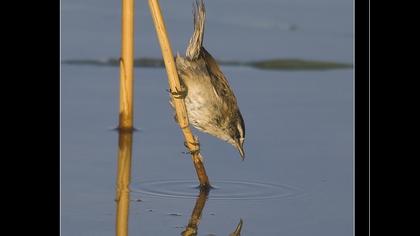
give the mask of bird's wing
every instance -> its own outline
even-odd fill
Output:
[[[214,88],[215,93],[222,101],[226,102],[229,107],[229,108],[236,103],[236,99],[233,92],[230,88],[229,84],[226,78],[220,69],[216,61],[207,50],[203,47],[202,46],[200,53],[206,64],[207,68],[208,71],[211,78],[211,82]]]

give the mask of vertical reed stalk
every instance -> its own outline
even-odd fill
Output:
[[[134,0],[122,0],[122,43],[120,63],[120,100],[119,123],[119,129],[133,129],[133,62],[134,40]]]
[[[117,205],[116,222],[116,236],[128,236],[128,218],[129,214],[130,194],[130,190],[129,188],[131,176],[131,169],[132,147],[132,136],[133,134],[131,130],[121,130],[119,133],[119,143],[118,160],[118,164],[116,190],[116,201]]]
[[[170,90],[174,92],[178,92],[182,91],[175,64],[171,46],[169,40],[158,0],[149,0],[149,5],[154,24],[162,52],[169,83]],[[190,129],[184,99],[179,97],[175,97],[172,95],[179,125],[186,141],[186,145],[192,156],[193,163],[195,167],[201,188],[209,188],[210,184],[202,161],[202,157],[200,153],[198,140],[193,135]]]

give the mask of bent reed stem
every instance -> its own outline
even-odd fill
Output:
[[[149,5],[154,24],[156,30],[162,53],[167,74],[170,90],[175,93],[179,94],[182,90],[174,60],[171,46],[169,40],[158,0],[149,0]],[[179,96],[175,96],[171,93],[174,103],[174,105],[178,119],[178,123],[183,133],[186,142],[185,143],[191,154],[193,163],[200,183],[200,188],[209,190],[210,186],[209,180],[202,161],[203,159],[200,153],[199,144],[198,140],[193,135],[189,126],[188,118],[185,103],[183,98]]]

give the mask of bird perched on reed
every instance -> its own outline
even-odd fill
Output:
[[[203,46],[203,39],[205,18],[206,14],[203,0],[195,2],[193,7],[194,31],[186,51],[186,57],[176,56],[176,65],[182,88],[184,92],[184,97],[189,121],[194,127],[203,132],[207,133],[227,142],[234,146],[239,152],[243,160],[244,157],[245,124],[237,103],[236,97],[230,87],[226,78],[220,69],[216,61]]]

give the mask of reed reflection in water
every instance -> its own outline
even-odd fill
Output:
[[[129,189],[131,178],[131,166],[132,152],[133,130],[120,130],[119,133],[118,165],[117,173],[116,194],[116,200],[115,198],[117,204],[116,209],[116,236],[128,236],[128,219],[129,215],[130,193],[130,189]]]
[[[200,188],[200,192],[198,197],[197,197],[195,205],[190,217],[188,225],[187,225],[185,230],[180,234],[183,236],[196,236],[198,232],[198,227],[204,207],[208,198],[209,192],[211,190],[201,189]],[[240,236],[240,235],[242,229],[243,221],[241,218],[240,221],[237,226],[236,229],[228,236]]]
[[[130,202],[131,165],[132,155],[133,131],[131,130],[119,130],[119,137],[118,162],[116,186],[116,236],[128,236],[128,226]],[[198,227],[204,207],[208,198],[210,190],[201,189],[197,198],[187,226],[181,235],[186,236],[196,236],[198,232]],[[242,218],[236,227],[236,229],[228,236],[240,236],[243,223]]]

